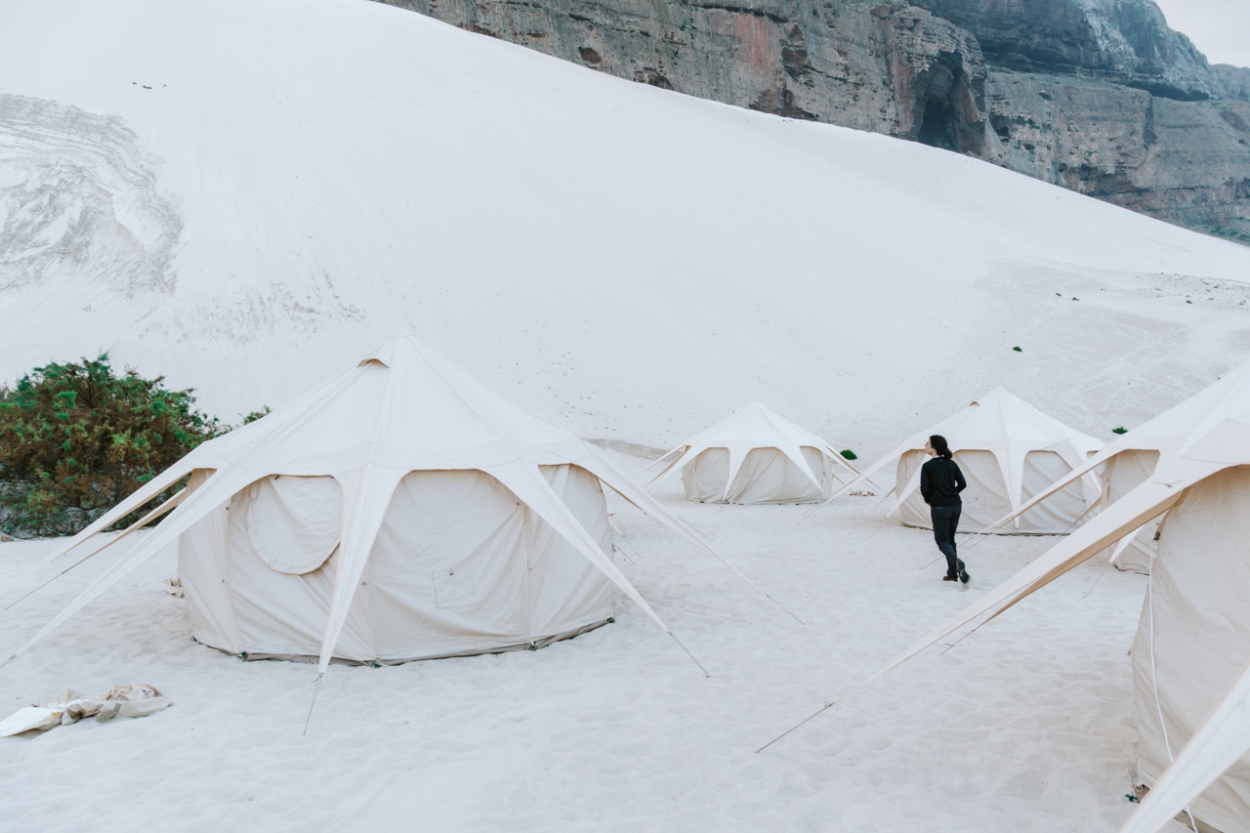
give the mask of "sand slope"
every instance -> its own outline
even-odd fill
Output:
[[[663,446],[695,432],[755,396],[789,418],[869,454],[1000,382],[1089,433],[1139,422],[1197,389],[1250,352],[1245,301],[1250,249],[1184,231],[964,157],[874,135],[761,115],[622,81],[365,0],[226,0],[211,4],[2,0],[0,42],[0,379],[12,380],[37,363],[108,349],[118,361],[199,389],[204,406],[230,419],[263,403],[276,406],[401,330],[411,328],[512,395],[568,422],[580,433]]]

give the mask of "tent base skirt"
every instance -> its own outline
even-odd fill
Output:
[[[476,648],[458,652],[448,652],[399,658],[359,660],[339,657],[333,657],[330,664],[382,667],[417,661],[501,653],[525,650],[536,650],[560,641],[571,639],[615,621],[613,616],[566,632],[536,638],[526,641],[498,646]],[[216,647],[192,637],[197,643],[247,661],[275,660],[316,664],[319,658],[315,655],[285,654],[258,652],[246,652],[238,653]]]

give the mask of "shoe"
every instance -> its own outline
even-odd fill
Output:
[[[944,581],[956,581],[960,578],[958,576],[946,575],[941,579]]]
[[[961,569],[958,576],[959,581],[964,584],[968,584],[970,580],[970,576],[966,570]]]

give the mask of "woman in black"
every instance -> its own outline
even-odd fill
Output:
[[[955,536],[962,508],[960,494],[968,485],[958,465],[954,462],[946,439],[940,435],[931,435],[924,450],[933,458],[922,465],[920,481],[920,491],[926,503],[930,505],[931,517],[935,540],[947,560],[948,569],[943,581],[959,581],[967,585],[970,579],[963,562],[958,559]]]

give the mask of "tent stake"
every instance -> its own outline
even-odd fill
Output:
[[[667,631],[668,634],[673,640],[690,658],[693,661],[703,674],[705,678],[710,678],[710,675],[703,666],[678,638],[671,631]]]
[[[319,673],[316,680],[314,690],[307,717],[304,729],[302,734],[306,736],[308,727],[310,722],[322,679],[324,675],[323,673]]]
[[[820,709],[794,726],[784,732],[755,751],[758,754],[815,718],[836,704],[842,698],[837,698],[827,703]]]

